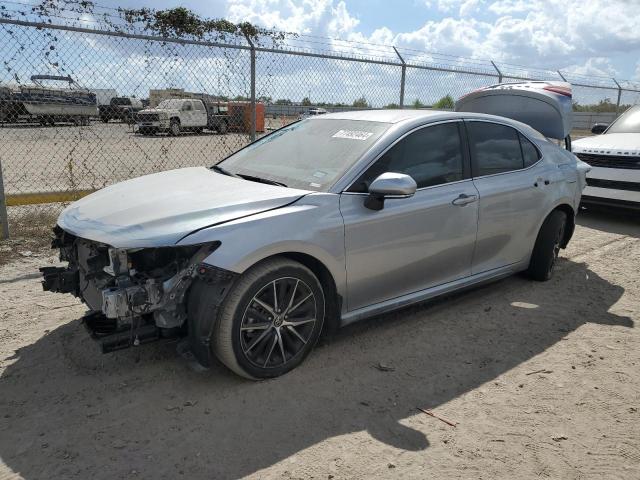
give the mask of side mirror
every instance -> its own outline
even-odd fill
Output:
[[[602,134],[609,126],[609,124],[601,123],[597,123],[593,125],[590,132],[596,135]]]
[[[409,175],[399,173],[387,172],[377,177],[371,184],[368,190],[369,194],[364,203],[365,207],[374,210],[381,210],[384,206],[385,199],[390,198],[408,198],[415,194],[417,187],[415,180]]]

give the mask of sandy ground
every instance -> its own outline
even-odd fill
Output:
[[[550,283],[534,283],[517,276],[434,303],[413,307],[349,327],[322,343],[299,369],[279,379],[257,383],[240,379],[219,366],[200,372],[175,352],[175,343],[155,344],[104,356],[99,354],[78,321],[84,309],[72,297],[41,292],[36,267],[56,261],[44,250],[0,266],[0,478],[48,479],[79,478],[225,479],[247,476],[255,478],[315,478],[614,479],[640,478],[640,329],[640,222],[611,213],[581,212],[575,236]],[[432,410],[438,415],[458,423],[455,428],[417,410],[417,406]]]

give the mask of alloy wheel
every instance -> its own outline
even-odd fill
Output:
[[[312,337],[318,316],[316,298],[310,287],[302,280],[292,277],[283,277],[272,281],[260,288],[250,301],[244,312],[240,328],[240,344],[243,354],[250,363],[261,368],[271,368],[280,367],[291,361],[301,352]]]

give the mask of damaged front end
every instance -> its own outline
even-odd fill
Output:
[[[43,275],[42,288],[47,291],[72,294],[79,297],[91,310],[82,320],[104,353],[134,346],[160,339],[186,335],[187,315],[185,298],[192,283],[199,278],[209,280],[211,267],[202,263],[221,243],[215,242],[202,245],[147,248],[119,249],[97,242],[76,237],[56,226],[52,248],[60,249],[60,260],[68,262],[68,267],[45,267],[40,269]]]

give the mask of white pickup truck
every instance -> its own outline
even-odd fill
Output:
[[[163,101],[156,108],[150,108],[139,111],[136,117],[138,132],[142,134],[154,134],[160,132],[167,132],[171,135],[178,135],[183,131],[194,131],[200,134],[205,128],[222,133],[226,133],[228,129],[228,117],[226,105],[206,102],[199,99],[168,99]]]

